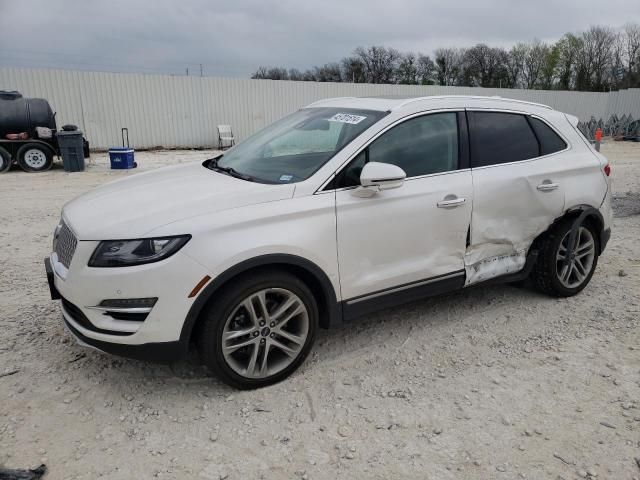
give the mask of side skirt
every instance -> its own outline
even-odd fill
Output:
[[[465,282],[465,273],[463,269],[455,272],[386,289],[380,291],[341,301],[343,321],[348,321],[379,310],[396,306],[429,297],[462,289]]]
[[[538,251],[531,248],[526,258],[526,262],[523,268],[519,271],[505,274],[486,280],[468,285],[464,288],[471,288],[477,286],[482,286],[522,281],[529,277],[538,258]]]

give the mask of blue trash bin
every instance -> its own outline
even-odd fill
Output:
[[[129,146],[128,128],[121,128],[122,142],[123,147],[111,147],[108,151],[110,159],[111,169],[129,169],[138,167],[134,157],[135,150]],[[125,144],[125,131],[126,133],[126,147]]]

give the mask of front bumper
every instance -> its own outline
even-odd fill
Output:
[[[71,325],[63,314],[63,321],[66,328],[79,344],[94,348],[104,353],[141,360],[160,363],[172,363],[180,359],[186,354],[187,346],[181,341],[150,343],[135,345],[129,345],[97,340],[83,335]]]
[[[79,342],[108,353],[141,359],[165,362],[172,362],[186,352],[188,339],[181,338],[184,323],[194,299],[187,297],[192,289],[208,272],[201,265],[180,252],[163,261],[134,267],[112,268],[88,268],[88,260],[98,242],[79,241],[68,270],[59,262],[55,253],[44,261],[52,299],[63,299],[61,308],[65,326]],[[147,298],[158,297],[156,303],[143,321],[135,322],[115,319],[101,311],[90,308],[107,299]]]

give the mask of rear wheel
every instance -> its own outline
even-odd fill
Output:
[[[11,156],[9,152],[5,149],[1,147],[0,148],[0,173],[3,173],[9,170],[11,166],[12,162]]]
[[[599,246],[596,232],[591,222],[583,222],[579,225],[574,225],[576,219],[565,219],[557,225],[549,235],[543,240],[540,251],[541,254],[532,273],[532,278],[539,289],[548,294],[561,297],[571,296],[580,292],[589,282],[597,266]],[[572,239],[572,231],[575,227],[575,234]]]
[[[18,163],[26,172],[41,172],[49,170],[51,168],[53,161],[53,152],[48,148],[36,143],[27,143],[18,149],[17,156]]]
[[[199,337],[199,346],[204,362],[222,381],[237,388],[248,389],[263,387],[280,381],[295,371],[308,355],[314,341],[318,323],[318,308],[312,293],[304,283],[296,277],[285,272],[265,272],[241,278],[223,290],[207,311],[205,321]]]

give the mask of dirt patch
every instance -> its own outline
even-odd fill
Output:
[[[640,192],[627,192],[623,194],[615,194],[612,198],[612,207],[614,215],[619,218],[632,216],[636,215],[640,215]]]

